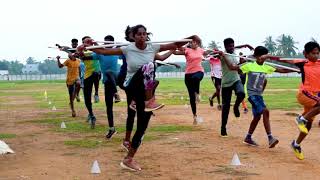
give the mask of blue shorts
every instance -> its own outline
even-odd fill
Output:
[[[255,117],[261,115],[263,111],[266,107],[265,103],[264,102],[263,97],[258,95],[252,95],[254,96],[249,96],[248,101],[251,103],[252,107],[252,112],[254,116]]]

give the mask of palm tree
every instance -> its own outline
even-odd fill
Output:
[[[263,40],[263,42],[265,46],[269,51],[270,53],[274,55],[276,52],[277,46],[276,42],[273,41],[272,36],[268,36],[268,38],[267,36],[264,42]]]
[[[208,46],[209,49],[220,49],[221,48],[216,41],[211,41]]]
[[[295,51],[299,49],[294,45],[298,43],[294,41],[292,36],[288,35],[287,36],[283,34],[276,40],[278,44],[277,51],[277,55],[284,56],[289,56],[289,57],[294,56],[298,53]]]

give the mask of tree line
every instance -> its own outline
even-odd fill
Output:
[[[266,37],[262,44],[269,50],[270,54],[284,57],[288,57],[303,58],[302,52],[299,52],[296,46],[298,44],[291,35],[282,34],[276,38],[270,36]],[[40,61],[36,60],[30,56],[26,61],[27,64],[39,64],[39,70],[41,74],[59,74],[67,72],[65,68],[58,68],[57,64],[55,60],[47,59]],[[10,74],[22,74],[22,69],[25,65],[16,60],[15,61],[1,60],[0,63],[0,70],[8,70]],[[184,71],[185,67],[185,62],[176,62],[181,66],[181,70],[171,66],[162,66],[157,69],[158,72],[171,72]],[[216,41],[212,41],[205,47],[212,49],[221,49],[221,46]],[[203,62],[202,64],[206,72],[210,72],[210,66],[208,62]],[[311,38],[311,41],[317,41],[313,38]]]

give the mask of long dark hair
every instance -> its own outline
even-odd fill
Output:
[[[150,37],[149,36],[153,34],[149,32],[147,32],[147,29],[144,25],[140,24],[138,25],[137,25],[133,27],[132,28],[131,30],[133,34],[133,38],[137,33],[139,28],[144,28],[147,33],[147,41],[150,41]]]

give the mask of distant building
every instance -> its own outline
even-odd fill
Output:
[[[7,70],[0,70],[0,75],[9,75],[9,71]]]
[[[23,74],[38,74],[40,73],[39,68],[39,64],[26,64],[22,69]]]

